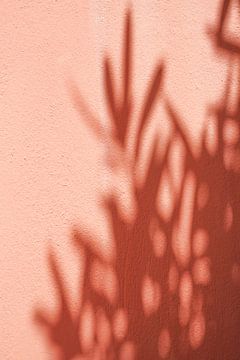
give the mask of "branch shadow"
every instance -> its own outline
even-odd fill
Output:
[[[72,244],[86,259],[81,292],[82,296],[78,311],[73,312],[65,284],[53,251],[49,251],[49,265],[58,293],[61,306],[53,321],[45,310],[35,310],[34,321],[43,327],[51,344],[59,350],[58,360],[85,359],[120,359],[124,360],[139,359],[163,359],[194,360],[213,359],[240,360],[240,249],[238,237],[240,233],[240,194],[238,190],[240,183],[240,122],[240,97],[234,109],[230,103],[229,98],[233,77],[231,66],[232,61],[238,62],[240,71],[239,51],[236,44],[223,40],[224,25],[227,20],[230,0],[224,0],[217,30],[212,37],[214,47],[225,50],[229,63],[229,72],[221,102],[210,109],[215,128],[216,151],[212,153],[209,149],[206,130],[203,134],[200,153],[196,155],[192,152],[191,144],[182,125],[181,117],[169,101],[165,100],[165,107],[173,129],[163,154],[158,152],[158,138],[154,142],[143,183],[139,185],[135,174],[145,130],[161,93],[164,73],[164,63],[157,64],[140,113],[134,149],[131,155],[131,166],[129,170],[134,180],[134,195],[136,202],[136,216],[132,222],[123,219],[114,194],[105,199],[103,205],[110,220],[117,255],[115,261],[109,262],[90,246],[89,238],[79,230],[73,230],[71,240]],[[117,94],[111,61],[107,56],[104,61],[104,90],[110,118],[114,129],[112,139],[125,155],[128,151],[126,145],[132,117],[133,102],[132,85],[132,16],[130,11],[126,14],[122,66],[122,95]],[[166,175],[171,188],[172,178],[171,156],[173,147],[177,141],[181,143],[183,163],[183,174],[179,181],[179,188],[174,193],[171,215],[167,218],[159,211],[158,195],[162,190]],[[70,85],[72,97],[80,111],[84,111],[88,125],[99,138],[107,135],[81,97],[77,87]]]

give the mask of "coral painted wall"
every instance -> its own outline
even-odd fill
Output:
[[[1,107],[0,152],[1,183],[0,190],[0,265],[0,359],[13,360],[147,359],[240,360],[240,194],[240,131],[239,68],[240,50],[239,27],[239,2],[234,0],[133,0],[130,5],[127,1],[91,0],[20,0],[2,0],[0,4],[0,101]]]

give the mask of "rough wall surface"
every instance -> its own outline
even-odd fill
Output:
[[[0,4],[0,102],[1,106],[0,149],[1,184],[0,189],[0,265],[0,358],[12,360],[85,359],[217,359],[240,360],[240,302],[239,195],[239,102],[238,98],[240,42],[238,48],[239,6],[238,1],[208,0],[133,0],[130,6],[127,1],[91,0],[73,1],[61,0],[2,0]]]

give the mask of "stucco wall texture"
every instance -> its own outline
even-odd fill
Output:
[[[239,238],[240,228],[239,77],[240,40],[239,35],[239,2],[232,0],[136,0],[128,1],[104,0],[1,0],[0,5],[0,102],[1,106],[0,147],[0,360],[50,360],[111,359],[240,360],[240,255]]]

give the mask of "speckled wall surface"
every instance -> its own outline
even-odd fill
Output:
[[[240,250],[239,243],[240,223],[239,76],[240,43],[239,34],[239,2],[232,0],[133,0],[130,5],[127,1],[105,0],[2,0],[0,4],[0,185],[0,360],[54,360],[107,359],[236,360],[240,360]]]

